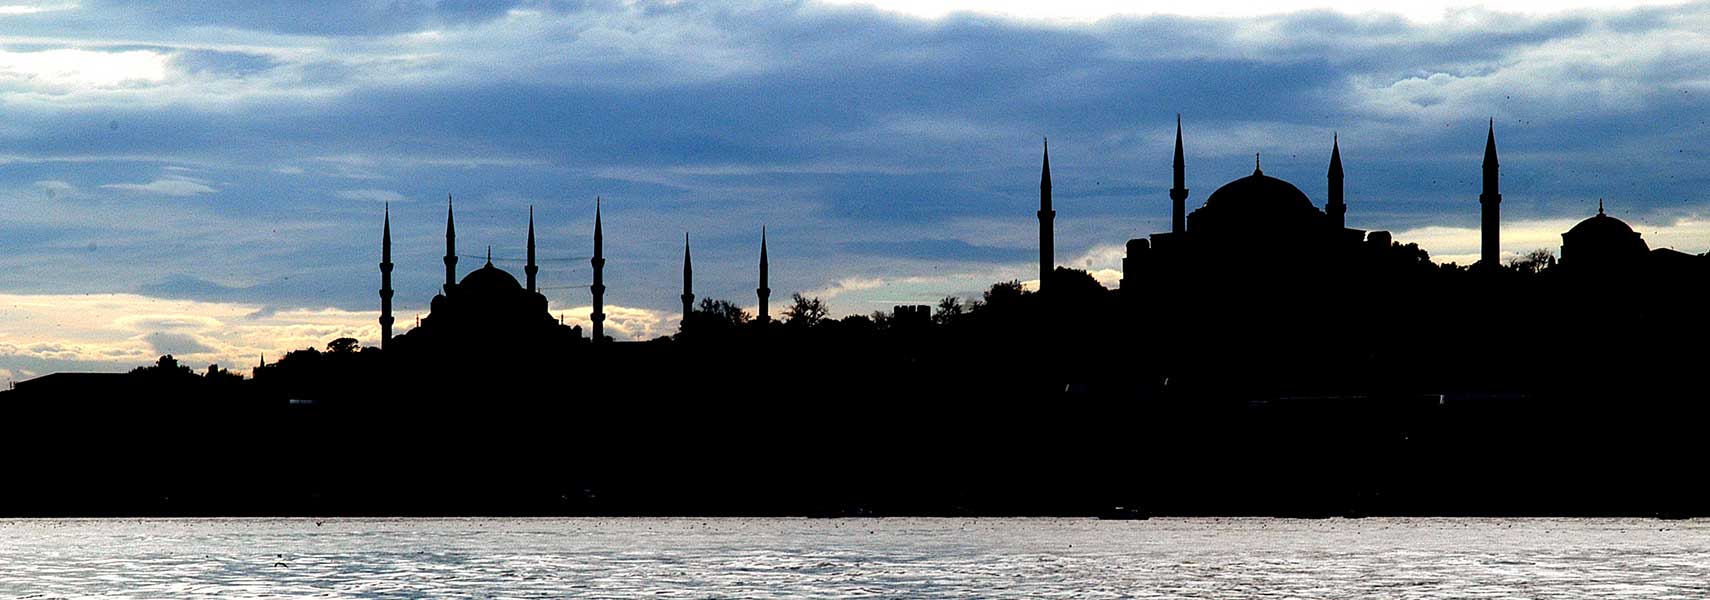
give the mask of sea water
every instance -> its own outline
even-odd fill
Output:
[[[671,598],[817,597],[1100,598],[1710,598],[1710,522],[1631,519],[1155,519],[1142,522],[1077,519],[469,518],[463,519],[37,519],[0,521],[0,598],[223,598],[268,597],[378,598],[529,598],[562,597]]]

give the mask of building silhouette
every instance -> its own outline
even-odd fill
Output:
[[[1264,174],[1258,154],[1251,175],[1233,180],[1214,191],[1200,208],[1186,213],[1187,186],[1179,115],[1173,166],[1171,230],[1128,241],[1121,289],[1161,293],[1166,289],[1180,290],[1181,278],[1210,278],[1213,284],[1231,283],[1244,276],[1276,277],[1272,266],[1287,265],[1289,274],[1346,261],[1349,256],[1364,252],[1374,245],[1387,246],[1388,232],[1368,232],[1346,227],[1343,166],[1339,148],[1339,136],[1333,138],[1327,186],[1328,203],[1321,210],[1296,185]]]
[[[1600,270],[1615,269],[1635,266],[1645,259],[1650,250],[1641,235],[1619,219],[1607,215],[1600,199],[1597,214],[1580,222],[1563,234],[1559,261],[1564,268],[1582,270]]]
[[[692,264],[690,250],[689,235],[685,231],[684,242],[683,279],[683,291],[680,297],[682,304],[682,316],[686,321],[693,310],[695,296],[693,292],[692,269]]]
[[[759,303],[757,321],[762,324],[770,322],[769,311],[769,297],[771,293],[769,286],[769,264],[767,251],[766,230],[763,225],[760,253],[758,286],[756,290]]]
[[[1052,207],[1052,193],[1048,145],[1048,138],[1044,143],[1040,187],[1040,207],[1037,214],[1039,220],[1040,252],[1040,289],[1045,290],[1046,281],[1054,265],[1054,222],[1055,212]]]
[[[384,209],[382,244],[382,258],[379,266],[381,274],[381,287],[379,291],[381,302],[381,315],[379,319],[381,330],[381,350],[387,349],[391,338],[394,319],[392,312],[392,303],[394,292],[391,285],[391,276],[394,266],[391,260],[391,240],[388,203]]]
[[[1482,168],[1483,174],[1483,190],[1480,196],[1481,214],[1481,262],[1487,270],[1500,266],[1500,211],[1501,195],[1499,191],[1499,165],[1494,135],[1494,118],[1489,124]]]
[[[496,360],[527,354],[540,356],[582,341],[581,327],[566,326],[548,312],[548,300],[539,290],[532,206],[530,210],[527,233],[526,285],[492,263],[490,246],[486,263],[458,279],[454,210],[448,197],[446,234],[445,279],[441,293],[432,297],[429,314],[421,318],[418,326],[399,336],[392,336],[391,243],[388,206],[383,226],[381,276],[382,324],[382,350],[397,350],[410,358],[429,361],[467,356],[472,353],[484,353]]]
[[[590,288],[593,301],[590,319],[592,323],[592,338],[595,343],[603,343],[606,339],[603,326],[606,316],[604,312],[604,298],[605,286],[603,282],[603,268],[606,262],[603,253],[603,235],[601,223],[600,200],[597,196],[596,201],[596,216],[593,235],[594,249],[590,263],[593,268],[593,282]]]

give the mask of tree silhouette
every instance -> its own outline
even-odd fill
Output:
[[[998,308],[1012,306],[1020,302],[1026,293],[1019,279],[1005,282],[995,283],[984,293],[982,305],[987,308]]]
[[[752,314],[731,302],[723,300],[708,298],[703,298],[695,312],[706,314],[720,322],[732,325],[738,325],[748,323],[752,318]]]
[[[354,353],[358,348],[360,343],[357,339],[348,337],[342,337],[330,341],[327,345],[327,352],[334,354]]]
[[[939,325],[947,325],[956,320],[965,312],[965,308],[957,296],[947,296],[938,303],[932,320]]]
[[[1529,274],[1540,273],[1555,266],[1557,259],[1551,250],[1540,247],[1510,261],[1509,267],[1518,272]]]
[[[1049,287],[1050,293],[1073,298],[1084,298],[1093,297],[1108,291],[1091,274],[1084,270],[1058,266],[1052,272]]]
[[[811,328],[817,325],[826,318],[829,309],[818,297],[806,298],[799,293],[793,293],[792,298],[792,305],[783,312],[786,324],[794,327]]]
[[[692,338],[723,335],[752,320],[752,315],[733,303],[728,301],[704,297],[700,302],[696,310],[686,315],[681,323],[679,335],[685,338]]]

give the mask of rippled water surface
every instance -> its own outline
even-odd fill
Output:
[[[1081,519],[338,519],[0,520],[0,596],[28,598],[91,597],[177,598],[288,597],[378,598],[689,597],[1339,598],[1710,598],[1710,521],[1592,520],[1374,519],[1355,520],[1191,519],[1104,521]]]

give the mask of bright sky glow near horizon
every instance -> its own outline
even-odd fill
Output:
[[[683,232],[693,236],[697,295],[753,305],[759,228],[769,228],[774,312],[795,292],[826,299],[837,316],[975,294],[996,281],[1034,278],[1039,138],[1051,137],[1058,259],[1116,286],[1125,241],[1167,228],[1170,146],[1176,113],[1183,115],[1191,209],[1263,154],[1266,173],[1292,181],[1322,206],[1330,137],[1339,132],[1347,174],[1350,227],[1388,230],[1444,262],[1475,258],[1479,169],[1486,119],[1494,117],[1503,166],[1504,253],[1559,247],[1561,232],[1605,204],[1656,247],[1710,251],[1710,35],[1710,2],[1388,2],[1277,2],[739,1],[726,3],[497,1],[116,2],[0,1],[0,315],[0,377],[20,379],[58,370],[125,370],[171,352],[190,364],[238,366],[347,335],[375,344],[381,206],[391,203],[399,329],[425,313],[441,277],[445,196],[456,198],[462,273],[479,266],[490,243],[498,265],[519,273],[528,207],[536,207],[543,283],[554,313],[585,323],[594,196],[605,197],[608,329],[623,339],[645,339],[675,332]]]

